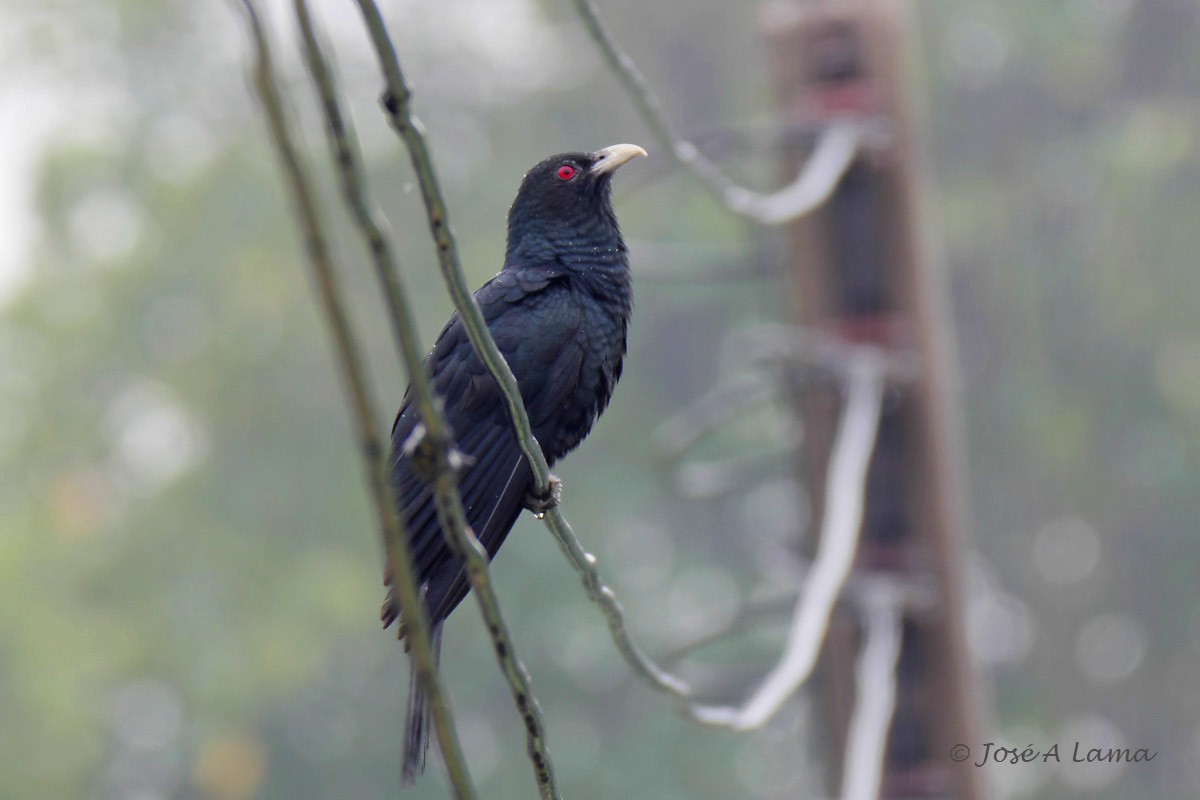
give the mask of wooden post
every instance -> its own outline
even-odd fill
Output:
[[[921,375],[887,404],[872,464],[857,568],[913,577],[932,576],[938,595],[934,611],[906,612],[896,708],[881,797],[980,799],[989,797],[981,769],[951,760],[950,749],[959,742],[974,747],[980,742],[978,697],[965,635],[961,545],[965,516],[960,504],[957,428],[960,419],[950,388],[954,365],[949,328],[942,307],[943,286],[927,236],[911,98],[906,87],[906,21],[897,0],[792,0],[767,6],[764,20],[772,68],[786,126],[800,131],[844,117],[880,124],[883,143],[868,147],[851,167],[827,205],[789,228],[795,321],[857,342],[917,352]],[[841,615],[832,627],[821,671],[834,763],[840,765],[854,693],[853,668],[857,643],[854,621]],[[797,396],[808,443],[804,468],[818,506],[838,406],[829,392]],[[786,154],[793,169],[800,166],[808,148],[794,143]],[[830,768],[830,790],[837,793],[840,769]]]

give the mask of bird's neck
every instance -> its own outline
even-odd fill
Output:
[[[578,259],[594,259],[606,262],[615,262],[624,258],[625,249],[615,217],[611,212],[592,215],[580,215],[577,219],[533,220],[525,219],[516,221],[510,217],[507,241],[506,264],[513,264]]]
[[[536,264],[559,264],[574,271],[587,272],[594,271],[628,273],[628,254],[614,216],[609,212],[573,220],[568,225],[559,220],[552,223],[524,221],[518,226],[510,223],[505,262],[505,268]]]
[[[513,247],[511,241],[504,266],[504,270],[519,270],[523,268],[551,266],[564,269],[572,284],[618,314],[628,314],[632,304],[632,284],[626,247],[620,238],[594,239],[582,236],[574,236],[547,246],[543,243]]]

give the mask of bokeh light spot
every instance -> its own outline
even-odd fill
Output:
[[[1033,559],[1035,568],[1045,581],[1054,584],[1072,584],[1081,581],[1095,570],[1099,559],[1099,538],[1095,529],[1084,520],[1074,517],[1068,517],[1049,523],[1037,533],[1033,547]]]
[[[1079,670],[1092,682],[1098,684],[1109,684],[1131,676],[1141,664],[1146,650],[1146,642],[1142,626],[1131,617],[1118,613],[1106,613],[1095,616],[1083,626],[1076,640],[1075,652]]]

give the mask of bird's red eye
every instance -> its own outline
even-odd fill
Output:
[[[572,179],[576,173],[576,168],[568,164],[563,164],[558,169],[556,174],[559,179],[565,181]]]

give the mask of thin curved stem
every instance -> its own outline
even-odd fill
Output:
[[[290,186],[311,266],[319,301],[326,318],[335,347],[336,360],[342,374],[363,459],[371,498],[382,532],[388,564],[406,622],[417,674],[428,695],[439,741],[455,796],[467,800],[476,796],[462,749],[457,737],[450,707],[437,675],[436,661],[413,573],[412,558],[401,519],[396,512],[383,461],[383,447],[376,429],[376,405],[335,274],[311,181],[303,165],[288,126],[266,36],[253,0],[243,0],[256,52],[255,84],[268,121],[269,129]]]
[[[502,672],[508,682],[527,734],[527,747],[541,796],[547,800],[560,799],[544,734],[544,725],[528,673],[519,659],[490,580],[487,553],[468,526],[457,483],[457,470],[460,464],[446,420],[435,398],[423,360],[416,325],[399,278],[399,272],[390,240],[368,194],[351,121],[343,112],[333,75],[318,41],[305,0],[293,0],[307,58],[322,105],[332,153],[347,204],[370,252],[381,285],[400,352],[404,361],[423,426],[423,437],[418,445],[429,455],[431,484],[438,516],[450,548],[465,561],[468,578],[489,632]]]
[[[447,208],[422,125],[411,109],[411,91],[406,82],[397,54],[375,0],[356,0],[364,19],[384,76],[386,88],[383,102],[390,122],[402,139],[408,151],[426,209],[428,225],[435,245],[439,265],[453,302],[459,313],[471,344],[501,388],[522,449],[532,468],[535,486],[540,495],[550,490],[550,472],[532,431],[516,379],[488,330],[462,269],[455,238],[450,227]]]

